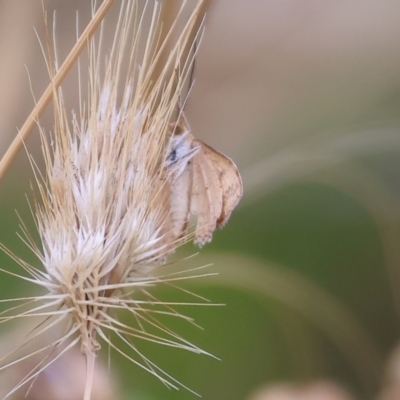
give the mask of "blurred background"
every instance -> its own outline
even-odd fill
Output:
[[[208,9],[204,33],[196,60],[194,86],[185,110],[194,135],[236,161],[244,181],[244,197],[227,226],[195,257],[186,262],[188,267],[214,263],[207,271],[218,272],[218,276],[186,282],[184,287],[224,307],[188,307],[181,311],[191,316],[204,330],[188,325],[173,327],[181,335],[221,360],[145,343],[140,348],[164,370],[208,400],[372,399],[391,400],[400,399],[400,357],[396,352],[400,330],[400,22],[400,3],[392,0],[363,0],[324,2],[313,0],[214,0]],[[0,0],[0,150],[3,154],[48,83],[48,74],[37,36],[44,38],[42,6],[40,0]],[[16,211],[35,232],[26,197],[30,195],[31,167],[23,150],[0,184],[0,241],[22,258],[37,263],[17,235],[20,223]],[[196,398],[188,390],[170,391],[152,376],[113,352],[110,359],[112,374],[101,375],[108,388],[100,391],[98,399],[183,400]],[[45,0],[44,5],[52,19],[54,9],[60,61],[74,44],[77,11],[81,31],[90,18],[90,2]],[[29,295],[32,288],[2,273],[0,281],[1,298]],[[33,132],[26,145],[40,165],[39,132]],[[169,301],[179,301],[182,295],[165,286],[156,289],[157,296]],[[1,346],[8,346],[14,335],[9,326],[0,325],[3,338]],[[11,271],[15,264],[4,254],[0,255],[0,267]],[[198,252],[192,245],[183,248],[177,258]],[[43,117],[44,128],[52,130],[51,112]],[[107,351],[105,347],[103,369],[107,371]],[[109,18],[118,12],[117,0]],[[164,7],[180,2],[165,0]],[[76,375],[66,378],[76,383]]]

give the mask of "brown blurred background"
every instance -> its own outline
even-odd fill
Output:
[[[303,399],[299,391],[267,393],[264,398],[259,388],[280,383],[295,385],[312,385],[314,381],[331,380],[347,389],[335,388],[327,399],[345,399],[344,389],[358,399],[397,399],[396,357],[392,353],[398,342],[400,329],[400,222],[399,217],[400,169],[400,3],[393,0],[318,1],[314,0],[214,0],[209,9],[195,67],[195,83],[185,110],[194,135],[230,157],[236,162],[243,176],[245,193],[243,201],[227,226],[192,262],[197,266],[211,261],[220,275],[207,281],[188,283],[188,288],[226,307],[187,310],[206,331],[198,331],[182,326],[177,328],[185,337],[219,357],[221,361],[143,345],[144,350],[163,368],[208,400]],[[33,95],[38,98],[48,83],[48,74],[37,36],[44,38],[42,7],[39,0],[0,0],[0,151],[2,155],[34,105]],[[14,209],[26,220],[31,220],[25,197],[29,193],[30,167],[23,151],[1,184],[0,240],[19,255],[32,258],[16,236],[19,222]],[[193,395],[183,390],[170,392],[152,377],[117,356],[111,356],[113,374],[120,377],[121,399],[192,399]],[[90,1],[47,0],[43,2],[51,20],[55,11],[57,47],[61,62],[75,41],[77,11],[81,31],[90,18]],[[0,280],[3,297],[28,292],[29,286],[20,286],[17,281],[6,278]],[[40,164],[38,133],[34,132],[26,144]],[[171,299],[180,296],[160,287],[160,297]],[[44,127],[51,131],[52,123],[50,112],[42,118]],[[8,258],[1,256],[1,268],[14,268]],[[108,20],[117,15],[117,0]],[[181,254],[196,252],[190,245]],[[179,2],[163,0],[166,7]]]

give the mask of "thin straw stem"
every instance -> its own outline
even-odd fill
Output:
[[[95,360],[96,356],[94,352],[89,350],[85,352],[86,360],[86,378],[85,387],[84,400],[91,400],[91,396],[92,392],[94,376],[95,364]]]
[[[54,90],[58,88],[87,44],[88,39],[92,36],[103,19],[107,12],[114,2],[114,0],[104,0],[99,8],[72,49],[37,103],[23,125],[0,162],[0,182],[3,177],[35,125],[38,119],[42,114],[53,97]]]

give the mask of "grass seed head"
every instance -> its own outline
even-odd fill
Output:
[[[47,319],[30,334],[29,341],[62,321],[66,327],[63,336],[40,350],[49,353],[15,388],[33,380],[47,367],[72,347],[79,344],[87,360],[87,379],[85,400],[90,399],[95,358],[100,347],[99,339],[157,377],[167,386],[177,388],[180,384],[154,364],[138,350],[134,340],[146,340],[199,353],[204,352],[180,337],[154,318],[154,305],[164,304],[164,314],[190,320],[165,303],[159,302],[147,289],[160,282],[169,283],[186,278],[179,276],[160,276],[152,273],[179,245],[194,237],[186,231],[190,213],[195,213],[207,228],[207,242],[223,217],[226,221],[241,195],[240,175],[235,182],[240,188],[240,196],[227,207],[219,177],[226,176],[210,160],[208,168],[215,169],[213,180],[215,187],[220,186],[218,203],[220,208],[209,215],[202,215],[199,200],[194,210],[187,201],[185,210],[177,215],[178,199],[177,184],[183,171],[198,152],[199,143],[190,138],[190,146],[177,162],[171,163],[171,152],[176,152],[173,123],[178,118],[184,85],[191,70],[194,54],[193,40],[196,36],[202,1],[198,2],[177,37],[171,34],[177,28],[174,22],[170,32],[161,31],[160,8],[156,1],[151,8],[147,3],[142,15],[134,1],[122,2],[113,43],[109,54],[104,58],[99,45],[94,38],[88,42],[89,77],[87,102],[80,91],[79,111],[72,116],[66,109],[62,90],[54,88],[55,126],[50,138],[41,130],[42,145],[46,166],[45,177],[36,168],[36,176],[41,199],[35,205],[35,219],[42,244],[38,247],[27,234],[26,241],[44,265],[44,272],[17,259],[29,275],[26,279],[47,289],[47,294],[30,299],[21,299],[24,305],[35,304],[27,311],[21,312],[19,316],[41,316]],[[123,310],[132,315],[136,325],[126,325],[114,314],[114,310]],[[110,334],[133,350],[136,358],[123,353],[111,338]],[[149,29],[145,24],[147,13],[151,14]],[[177,217],[184,228],[177,229]],[[202,237],[196,230],[196,237]]]

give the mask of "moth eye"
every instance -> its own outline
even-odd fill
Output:
[[[190,153],[191,149],[190,148],[190,143],[188,143],[185,139],[185,137],[181,135],[174,138],[172,144],[170,151],[167,155],[166,160],[167,165],[170,166],[170,165],[180,163],[181,161],[185,161],[185,160]]]
[[[181,135],[177,135],[173,137],[171,147],[169,151],[166,156],[166,167],[173,173],[174,179],[178,178],[180,176],[187,166],[192,157],[197,153],[200,148],[199,146],[193,147],[192,144],[193,138],[190,136],[188,131]]]
[[[176,148],[173,148],[167,157],[167,161],[169,161],[171,163],[175,162],[177,158],[177,152]]]

